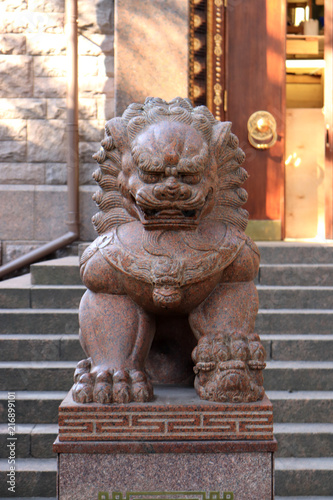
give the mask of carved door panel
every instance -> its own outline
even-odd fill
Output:
[[[245,206],[250,214],[250,219],[261,222],[250,223],[249,227],[254,236],[281,239],[283,235],[284,203],[284,171],[285,109],[285,38],[286,24],[285,1],[257,0],[229,0],[226,9],[226,79],[227,101],[224,105],[226,110],[225,119],[233,122],[233,130],[240,140],[240,144],[247,157],[245,167],[251,176],[245,184],[250,199]],[[265,110],[272,114],[276,121],[277,141],[273,146],[267,149],[256,149],[249,144],[247,124],[249,118],[255,111]]]

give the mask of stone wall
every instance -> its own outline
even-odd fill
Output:
[[[67,232],[66,141],[66,48],[64,0],[5,0],[0,3],[0,211],[0,236],[3,264],[28,251]],[[96,188],[90,176],[96,167],[91,157],[99,148],[99,143],[103,135],[105,121],[114,116],[113,9],[113,0],[78,0],[79,16],[79,109],[80,197],[81,241],[88,241],[96,238],[90,219],[97,209],[90,197]]]

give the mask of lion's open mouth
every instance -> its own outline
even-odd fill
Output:
[[[190,210],[170,209],[144,209],[139,207],[140,218],[144,226],[152,229],[158,227],[163,227],[164,229],[171,228],[176,228],[178,227],[183,229],[196,227],[198,223],[198,217],[201,211],[192,209]]]
[[[130,192],[131,198],[143,225],[147,229],[157,229],[159,228],[172,230],[177,229],[183,230],[190,229],[196,229],[201,218],[202,211],[211,198],[212,190],[209,191],[204,198],[202,191],[197,193],[191,198],[186,200],[157,200],[149,190],[145,189],[141,189],[138,193],[134,194]]]
[[[147,210],[142,210],[142,211],[144,215],[147,219],[155,217],[164,218],[176,218],[174,217],[181,218],[196,218],[197,212],[199,211],[195,210],[185,210],[169,209],[159,210],[145,209]]]

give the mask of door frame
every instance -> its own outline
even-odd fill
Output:
[[[227,108],[228,56],[228,21],[228,8],[232,7],[232,3],[225,0],[190,0],[190,43],[189,66],[190,71],[189,86],[189,95],[194,105],[206,104],[218,119],[223,120],[228,118]],[[333,239],[333,106],[332,102],[333,90],[333,4],[332,0],[324,0],[325,16],[325,50],[324,54],[325,62],[325,121],[326,125],[325,156],[325,221],[326,239]],[[285,197],[282,201],[281,220],[281,239],[284,240],[285,230]],[[260,226],[260,231],[264,233],[269,225],[275,221],[252,221]],[[212,33],[216,33],[216,23],[218,19],[222,39],[215,39]],[[194,41],[195,37],[205,40],[196,51]],[[220,81],[216,81],[216,69],[219,65]],[[288,1],[281,0],[285,12]],[[284,103],[284,113],[287,107]],[[217,54],[222,51],[222,56]]]
[[[324,99],[325,119],[325,124],[326,128],[325,133],[325,176],[325,219],[326,239],[333,239],[333,106],[332,102],[333,96],[333,7],[332,0],[325,0],[324,6],[325,18],[325,36],[324,47],[325,69],[324,79],[325,91]]]

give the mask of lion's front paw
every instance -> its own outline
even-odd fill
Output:
[[[195,362],[194,371],[196,373],[195,386],[199,396],[203,399],[224,402],[247,402],[260,400],[264,396],[262,371],[265,366],[265,352],[257,335],[253,334],[246,336],[242,334],[225,335],[221,334],[213,337],[205,336],[200,339],[192,354],[193,361]]]
[[[94,402],[102,404],[119,403],[128,403],[132,401],[139,402],[144,402],[151,401],[153,397],[153,388],[145,373],[138,370],[133,370],[122,369],[116,370],[110,369],[96,370],[92,370],[91,360],[87,359],[79,362],[74,375],[74,380],[75,384],[72,391],[74,401],[78,403],[85,403]]]

